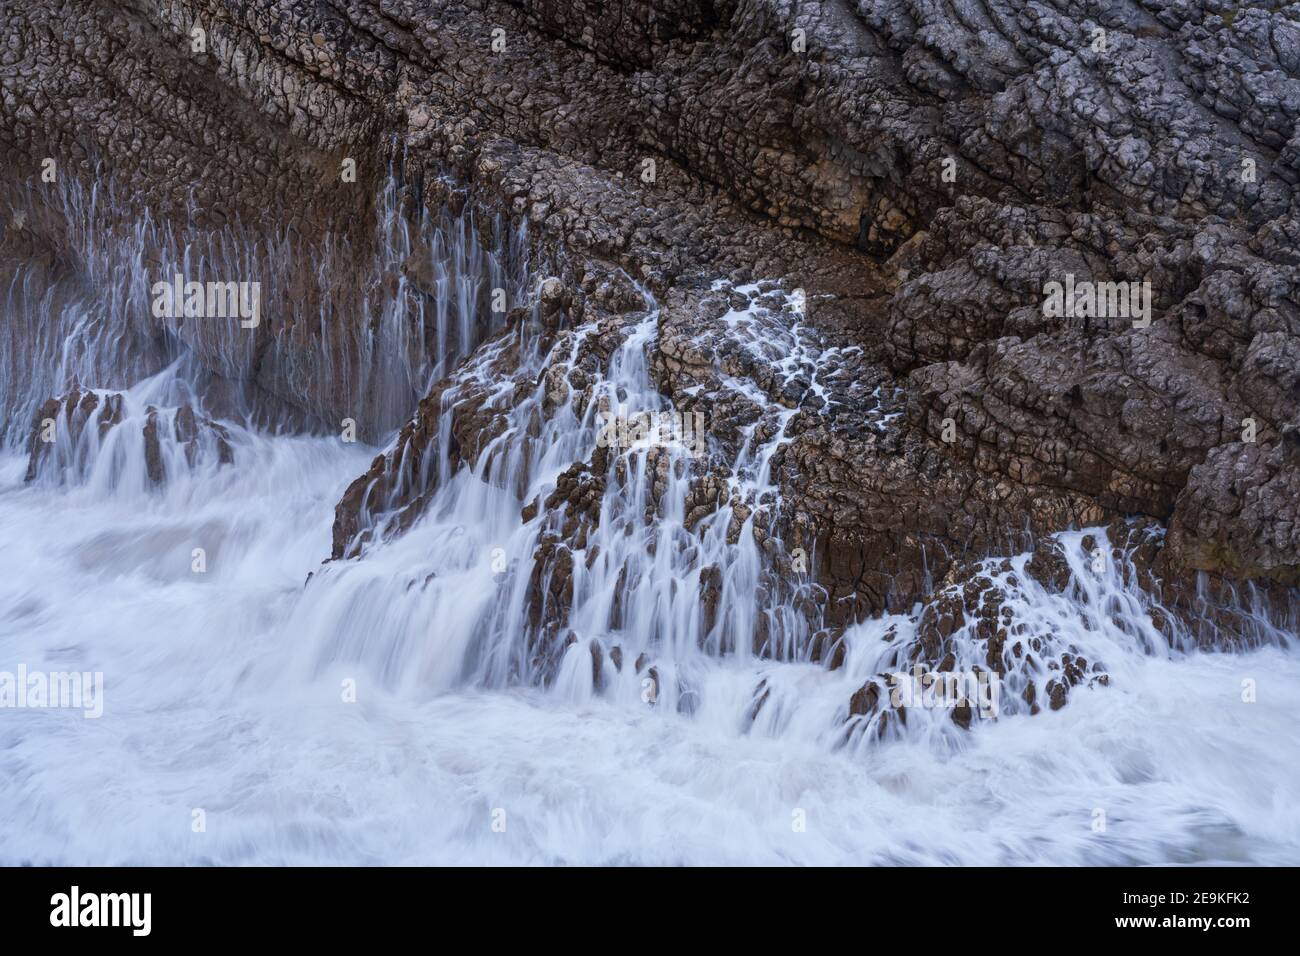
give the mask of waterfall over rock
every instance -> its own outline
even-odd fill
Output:
[[[59,20],[104,38],[93,48],[43,26],[44,0],[0,19],[0,380],[0,864],[1295,864],[1300,771],[1300,265],[1294,8],[1216,14],[1214,5],[1120,6],[1104,23],[1116,57],[1073,40],[1097,12],[1076,0],[1048,0],[1043,8],[755,2],[396,4],[125,4],[67,0]]]

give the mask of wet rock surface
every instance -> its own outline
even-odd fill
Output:
[[[198,467],[229,465],[235,461],[230,431],[224,425],[196,411],[190,404],[160,409],[150,404],[138,414],[128,414],[123,394],[82,389],[74,385],[66,394],[47,400],[37,411],[32,425],[25,481],[80,482],[97,471],[101,480],[128,482],[142,471],[149,486],[161,486],[167,481],[170,467],[192,470]]]
[[[729,505],[735,536],[747,522],[767,561],[765,589],[806,594],[811,631],[924,604],[913,660],[942,665],[949,628],[969,630],[987,669],[1041,668],[1016,697],[1027,707],[1056,707],[1096,671],[1069,648],[1017,647],[990,604],[943,590],[980,587],[979,559],[1028,550],[1036,584],[1067,587],[1046,535],[1138,516],[1168,530],[1149,562],[1170,616],[1215,618],[1206,640],[1249,639],[1250,624],[1206,596],[1266,590],[1281,614],[1293,613],[1300,568],[1296,437],[1300,424],[1300,133],[1300,6],[1245,10],[1221,2],[947,4],[697,0],[599,5],[473,0],[460,4],[261,2],[112,3],[42,0],[0,12],[0,145],[7,202],[0,280],[43,270],[64,296],[88,281],[88,252],[65,239],[71,209],[43,199],[42,159],[53,158],[62,177],[107,176],[131,209],[243,235],[269,228],[305,267],[266,295],[264,324],[241,339],[189,323],[150,323],[143,300],[124,309],[143,365],[162,363],[166,336],[179,336],[213,382],[239,383],[319,427],[354,418],[371,439],[411,416],[337,506],[332,555],[344,559],[418,521],[439,481],[465,467],[491,478],[512,408],[541,389],[532,440],[550,415],[587,412],[601,371],[658,302],[647,362],[666,403],[705,422],[707,452],[690,462],[689,526]],[[401,187],[390,203],[401,220],[469,212],[489,248],[525,220],[533,282],[480,275],[510,288],[509,316],[474,305],[471,338],[441,357],[410,327],[376,338],[384,314],[410,315],[437,284],[433,247],[373,255],[376,197],[391,170]],[[574,558],[594,530],[611,458],[596,448],[521,513],[561,512],[537,543],[533,605],[556,645]],[[1076,286],[1137,283],[1132,311],[1046,308],[1049,282]],[[401,381],[379,396],[365,372],[403,354]],[[784,655],[780,627],[766,617],[752,637],[756,651]],[[352,281],[357,260],[381,263],[368,285]],[[326,249],[336,269],[312,272]],[[718,601],[705,580],[701,610]]]

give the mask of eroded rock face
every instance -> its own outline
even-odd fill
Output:
[[[40,0],[0,13],[0,142],[10,191],[40,189],[41,159],[54,156],[63,175],[86,176],[94,165],[152,215],[245,230],[272,216],[304,243],[301,259],[373,246],[375,199],[390,168],[400,180],[399,215],[429,218],[444,206],[527,228],[535,282],[512,281],[508,317],[479,314],[472,355],[430,366],[421,336],[401,333],[407,379],[384,400],[413,416],[338,505],[333,554],[343,559],[417,521],[437,484],[458,467],[489,473],[509,407],[542,389],[534,430],[576,396],[584,411],[595,379],[655,297],[659,311],[647,361],[666,401],[707,421],[709,453],[692,466],[691,526],[726,504],[760,541],[771,575],[808,574],[822,591],[808,615],[826,647],[847,621],[932,600],[937,585],[981,557],[1032,548],[1054,531],[1139,516],[1167,525],[1160,579],[1196,596],[1198,573],[1229,588],[1256,581],[1287,606],[1300,579],[1294,434],[1300,425],[1300,138],[1300,6],[1242,10],[1225,0],[936,4],[896,1],[683,0],[608,4],[483,0],[455,4],[190,1],[164,4]],[[322,286],[287,281],[267,305],[266,324],[235,352],[192,328],[177,332],[213,380],[245,383],[329,427],[356,409],[373,356],[357,356],[389,304],[406,316],[434,290],[433,251],[415,248],[362,281],[344,269]],[[567,563],[591,533],[608,458],[575,461],[544,500],[520,502],[521,512],[565,507],[565,519],[540,542],[535,604],[561,616]],[[4,226],[0,280],[36,266],[66,286],[88,272],[55,210]],[[1047,284],[1138,283],[1142,315],[1051,312]],[[747,442],[775,446],[750,480],[774,491],[736,497],[732,479]],[[143,364],[160,362],[162,331],[131,320]],[[1196,599],[1170,596],[1171,613],[1195,614]],[[1069,693],[1065,673],[1036,703]],[[371,291],[360,308],[342,288]]]
[[[1293,587],[1300,585],[1295,558],[1300,545],[1300,459],[1293,429],[1284,431],[1281,441],[1270,448],[1254,444],[1230,443],[1214,448],[1203,462],[1191,469],[1187,484],[1180,494],[1171,531],[1176,564],[1189,569],[1214,571],[1236,580],[1265,579]]]

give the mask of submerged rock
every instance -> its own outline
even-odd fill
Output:
[[[93,391],[74,385],[66,394],[45,401],[36,412],[30,443],[25,481],[82,482],[94,471],[103,479],[114,483],[141,470],[149,485],[162,485],[168,480],[168,461],[190,469],[231,464],[235,460],[229,429],[214,420],[195,413],[190,404],[164,410],[151,405],[136,413],[125,412],[127,400],[123,393]],[[138,434],[140,439],[132,441],[127,434]]]

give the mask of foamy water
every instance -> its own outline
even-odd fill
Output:
[[[527,688],[481,690],[445,681],[394,680],[378,660],[350,659],[312,675],[296,665],[319,638],[297,627],[313,589],[302,585],[326,552],[333,502],[369,456],[332,440],[240,436],[236,463],[150,498],[23,486],[24,460],[8,454],[0,470],[0,666],[104,672],[105,712],[97,721],[72,710],[0,711],[0,863],[1129,863],[1300,860],[1299,667],[1294,653],[1274,646],[1243,654],[1132,655],[1111,687],[1076,690],[1064,710],[978,723],[972,733],[889,742],[859,751],[835,746],[833,713],[846,701],[852,678],[808,664],[718,659],[694,680],[703,704],[690,716],[632,701]],[[409,636],[445,649],[465,642],[449,621],[409,621]],[[741,718],[763,676],[778,689],[751,730]],[[196,541],[209,549],[206,574],[191,571]],[[373,622],[350,621],[360,643],[377,640]],[[1258,681],[1258,702],[1241,703],[1240,681]],[[342,680],[356,680],[356,703],[342,702]],[[192,832],[195,808],[206,812],[206,832]],[[1096,808],[1105,810],[1106,832],[1094,832]]]
[[[1213,654],[1161,636],[1147,616],[1153,601],[1115,566],[1088,568],[1081,529],[1060,535],[1073,579],[1065,593],[1049,594],[1023,572],[1026,554],[987,564],[1014,634],[1103,663],[1110,686],[1075,686],[1064,709],[1027,713],[1023,672],[1007,675],[999,717],[958,729],[947,709],[915,709],[880,739],[875,716],[849,717],[849,700],[917,631],[912,614],[860,622],[848,630],[843,667],[810,663],[814,625],[794,607],[820,594],[815,580],[773,566],[782,501],[771,468],[793,414],[750,381],[721,376],[719,385],[754,408],[733,453],[710,451],[730,496],[703,519],[688,520],[694,450],[680,444],[635,443],[598,454],[604,413],[675,415],[647,366],[661,317],[647,292],[585,402],[577,391],[552,407],[542,373],[576,366],[593,326],[566,330],[544,347],[533,323],[516,328],[522,367],[513,381],[494,381],[491,361],[507,340],[481,345],[502,320],[485,314],[485,289],[508,283],[517,298],[536,288],[518,251],[487,254],[462,219],[425,238],[435,295],[412,312],[401,295],[385,301],[380,336],[347,345],[359,356],[349,393],[375,389],[370,428],[383,431],[456,358],[475,351],[447,392],[439,429],[448,434],[452,406],[478,388],[505,425],[471,467],[455,468],[440,448],[411,476],[430,505],[410,530],[392,536],[391,498],[368,497],[360,556],[327,564],[335,503],[380,450],[357,442],[259,431],[256,414],[209,422],[186,345],[137,366],[116,359],[112,343],[137,309],[128,290],[145,288],[142,226],[122,248],[94,245],[101,278],[116,291],[102,303],[39,298],[11,289],[5,302],[39,346],[61,329],[78,348],[25,357],[20,334],[5,341],[5,447],[0,462],[0,671],[103,673],[102,716],[74,708],[0,707],[0,864],[218,863],[1078,864],[1300,862],[1300,659],[1294,634],[1269,632],[1257,650]],[[823,408],[832,397],[822,376],[836,353],[774,287],[753,284],[721,319],[726,335]],[[527,512],[575,462],[603,481],[594,528],[574,547],[572,590],[553,608],[565,630],[551,635],[530,621],[528,592],[540,541],[566,536],[564,507]],[[114,427],[59,428],[32,483],[19,445],[32,409],[75,377],[116,410]],[[415,247],[390,198],[381,208],[380,269],[405,261]],[[332,331],[290,371],[306,397],[312,368],[328,368]],[[958,670],[977,667],[984,653],[969,624],[953,636]],[[150,478],[140,435],[155,418],[164,483]],[[853,398],[882,430],[891,418],[879,390]],[[718,614],[705,615],[699,597],[707,573],[717,585]],[[200,435],[190,447],[178,437],[189,404]],[[194,348],[243,350],[205,332]],[[379,381],[391,350],[401,353],[393,382]],[[293,259],[290,246],[258,253]]]

